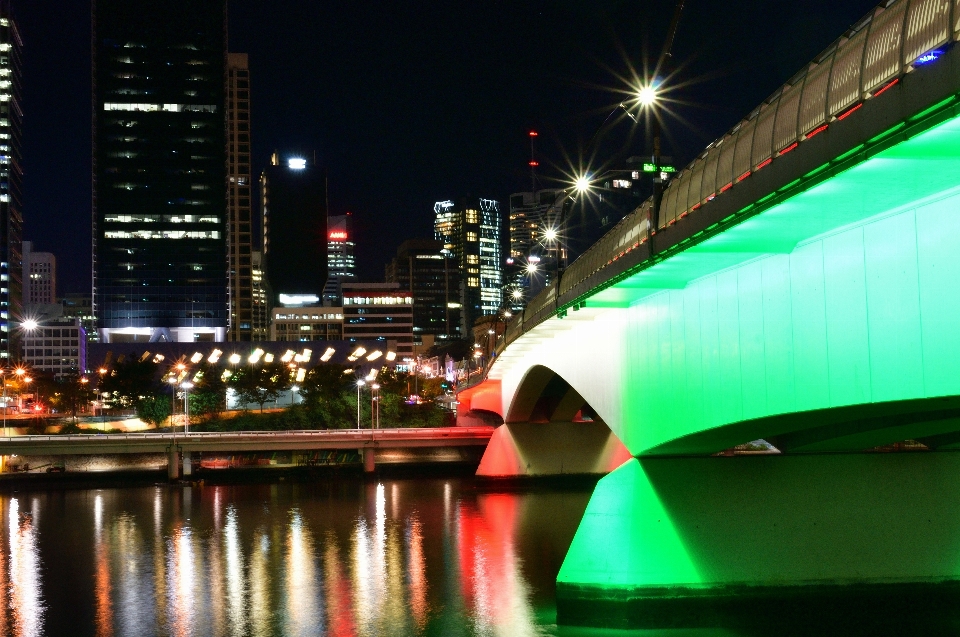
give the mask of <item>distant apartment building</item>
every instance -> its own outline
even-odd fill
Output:
[[[477,198],[465,198],[456,203],[450,200],[439,202],[434,205],[435,219],[434,226],[435,238],[443,243],[443,251],[455,259],[462,276],[460,303],[462,307],[461,334],[469,334],[475,320],[481,316],[496,313],[501,306],[503,280],[500,241],[500,205],[496,200]]]
[[[344,317],[342,308],[321,306],[306,306],[291,308],[274,308],[270,331],[270,340],[283,342],[298,341],[310,341],[343,340],[343,329]]]
[[[411,295],[413,303],[413,334],[415,344],[423,344],[425,336],[431,336],[430,340],[458,339],[462,337],[460,292],[461,274],[455,258],[446,252],[442,242],[428,239],[407,240],[399,247],[397,254],[385,268],[385,281],[395,283]]]
[[[30,241],[22,241],[23,275],[23,306],[49,305],[56,303],[56,260],[54,254],[47,252],[34,252]]]
[[[269,332],[269,296],[266,289],[266,280],[261,251],[252,251],[251,256],[252,294],[252,312],[251,316],[253,341],[261,342],[266,340]]]
[[[343,339],[351,341],[361,341],[373,339],[384,342],[384,347],[388,347],[388,341],[395,342],[397,355],[402,358],[413,358],[413,298],[410,292],[401,288],[398,283],[343,283]]]
[[[227,339],[231,341],[246,341],[257,340],[255,334],[253,298],[254,276],[252,259],[251,168],[250,76],[247,53],[229,53],[227,57],[227,120],[228,124],[227,147],[228,181],[227,218],[227,243],[228,263],[227,272],[228,294],[228,321]]]

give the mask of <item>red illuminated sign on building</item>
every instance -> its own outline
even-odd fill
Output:
[[[335,241],[345,241],[347,238],[347,232],[343,231],[334,231],[329,233],[329,239]]]

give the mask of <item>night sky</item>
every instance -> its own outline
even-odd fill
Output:
[[[509,193],[530,188],[528,129],[537,129],[541,184],[547,187],[581,161],[581,151],[613,108],[625,98],[626,79],[658,56],[674,6],[673,0],[417,1],[406,3],[300,0],[229,0],[230,50],[251,55],[254,181],[272,153],[313,155],[329,169],[331,215],[351,211],[356,221],[360,275],[368,281],[383,280],[383,267],[403,239],[431,236],[433,202],[473,194],[506,202]],[[24,42],[24,238],[57,255],[60,293],[90,291],[91,215],[90,9],[88,0],[13,0]],[[687,0],[674,45],[675,103],[664,150],[679,167],[732,126],[875,5],[874,0]],[[644,153],[644,134],[616,115],[594,149],[592,166],[622,155]]]

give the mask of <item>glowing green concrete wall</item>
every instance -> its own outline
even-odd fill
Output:
[[[587,310],[545,323],[510,346],[519,352],[498,362],[505,414],[528,369],[538,363],[556,371],[589,402],[634,455],[657,453],[708,453],[774,433],[764,421],[727,430],[726,425],[792,412],[960,394],[960,144],[960,123],[954,119],[900,144],[707,241],[598,294],[587,302]],[[717,435],[697,440],[690,435],[710,430]]]

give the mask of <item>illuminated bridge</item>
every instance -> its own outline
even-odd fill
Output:
[[[960,453],[960,391],[960,47],[953,47],[960,23],[960,4],[954,0],[894,0],[875,9],[678,174],[665,191],[655,233],[649,226],[650,201],[628,216],[574,263],[509,326],[483,382],[460,393],[460,422],[502,418],[479,471],[494,476],[615,470],[599,482],[558,578],[558,612],[561,623],[597,622],[646,623],[659,610],[687,602],[774,593],[821,595],[844,588],[934,585],[960,581]],[[773,444],[779,454],[724,457],[733,447],[761,439]],[[877,448],[904,442],[917,453],[878,453]]]

